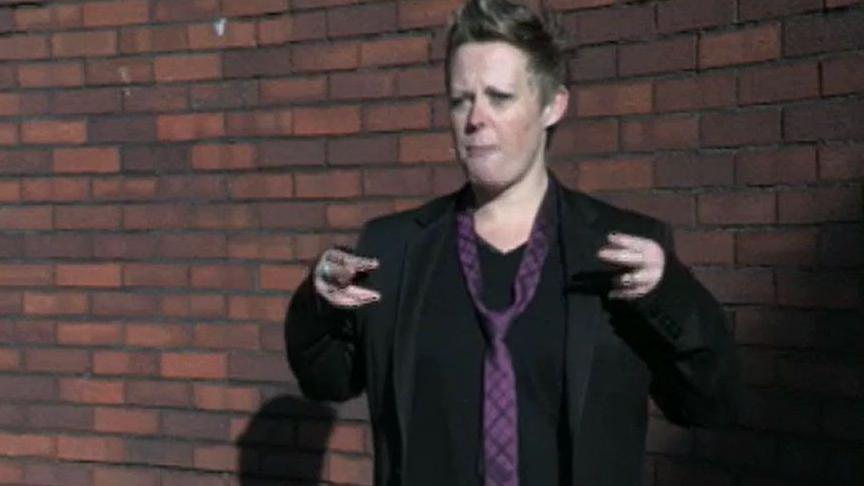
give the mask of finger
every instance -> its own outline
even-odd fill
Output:
[[[331,249],[324,253],[324,259],[337,265],[342,266],[353,272],[361,272],[371,270],[377,268],[379,263],[377,259],[358,256],[339,249]]]
[[[609,292],[608,296],[610,299],[625,300],[634,300],[639,298],[645,295],[645,292],[641,290],[625,289],[618,289]]]
[[[619,232],[612,232],[607,235],[607,240],[614,245],[624,248],[628,248],[636,250],[640,250],[653,243],[653,240],[637,236]]]
[[[610,246],[606,246],[598,250],[597,257],[605,262],[628,267],[639,267],[644,266],[644,255],[640,252],[635,251],[631,249],[621,249]]]
[[[657,271],[647,270],[640,270],[623,274],[618,278],[620,286],[626,288],[633,288],[641,286],[650,287],[660,279]]]
[[[356,308],[378,301],[381,297],[379,292],[367,288],[356,286],[350,286],[336,290],[329,294],[328,299],[334,306],[347,309]]]

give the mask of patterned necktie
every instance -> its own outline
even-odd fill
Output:
[[[483,382],[484,389],[483,412],[484,486],[518,486],[518,431],[516,385],[511,356],[504,340],[511,324],[525,309],[536,291],[549,245],[547,231],[551,225],[547,218],[549,214],[547,197],[536,218],[513,284],[513,301],[509,307],[499,310],[491,310],[482,302],[482,281],[477,249],[477,238],[474,228],[472,210],[460,211],[457,215],[458,251],[463,274],[472,300],[481,317],[487,344],[484,355]]]

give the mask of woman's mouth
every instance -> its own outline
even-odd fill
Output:
[[[470,145],[465,147],[466,153],[467,156],[473,158],[482,158],[487,156],[491,154],[497,150],[497,147],[493,145]]]

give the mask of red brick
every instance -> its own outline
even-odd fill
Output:
[[[817,180],[816,153],[815,147],[803,146],[791,146],[780,149],[742,152],[736,156],[736,179],[738,183],[752,185],[792,184],[813,181]]]
[[[686,265],[713,264],[732,264],[735,260],[734,233],[722,231],[675,231],[675,246],[677,255]]]
[[[294,114],[294,134],[304,136],[336,135],[356,133],[360,131],[360,111],[358,106],[335,106],[323,108],[296,108]]]
[[[7,371],[16,371],[21,365],[21,354],[18,350],[4,349],[0,349],[0,370]],[[0,478],[2,478],[1,474]]]
[[[236,448],[232,446],[214,445],[210,446],[199,446],[195,448],[194,455],[194,464],[197,469],[220,471],[236,471],[239,466],[240,451]]]
[[[784,27],[784,53],[787,57],[857,49],[864,47],[864,31],[860,28],[864,21],[864,10],[856,9],[842,15],[816,15],[793,18],[788,19]]]
[[[126,264],[123,268],[123,285],[133,287],[152,287],[169,288],[184,287],[188,286],[188,271],[185,266],[173,264]]]
[[[818,64],[797,64],[753,69],[743,72],[739,79],[739,101],[743,104],[770,103],[789,100],[796,100],[817,97],[819,93],[819,79]]]
[[[0,267],[0,286],[50,286],[52,279],[51,265],[19,264],[2,264]]]
[[[581,120],[566,122],[557,126],[556,130],[551,142],[550,153],[554,155],[579,155],[605,153],[612,153],[618,151],[619,137],[619,129],[617,120],[587,121]]]
[[[119,287],[121,284],[121,265],[113,264],[67,264],[65,265],[57,265],[56,270],[55,283],[59,286],[104,287]]]
[[[576,114],[581,117],[649,113],[652,109],[652,87],[650,83],[601,85],[576,89]]]
[[[686,116],[688,117],[671,117],[648,119],[636,121],[625,122],[622,127],[622,148],[631,151],[649,151],[694,148],[698,146],[699,140],[698,121],[696,117]]]
[[[164,204],[160,205],[142,205],[128,206],[123,208],[123,228],[128,230],[179,229],[187,227],[189,219],[189,207],[185,205],[171,204]]]
[[[19,131],[17,123],[2,123],[0,126],[0,145],[18,145],[19,141]]]
[[[255,297],[233,296],[229,298],[229,316],[233,319],[248,321],[251,320],[259,320],[273,322],[282,322],[284,318],[284,314],[286,306],[286,299],[281,297]]]
[[[0,93],[0,115],[9,116],[17,115],[21,114],[21,96],[13,93]]]
[[[850,139],[864,139],[864,100],[854,99],[822,101],[816,103],[791,106],[784,110],[783,116],[784,139],[788,141],[813,141],[829,139],[845,140]]]
[[[2,181],[0,184],[0,202],[19,202],[22,198],[22,184],[17,181]]]
[[[127,234],[125,235],[100,235],[95,237],[93,243],[93,255],[98,258],[127,259],[133,259],[152,258],[156,253],[156,237],[151,235],[135,234]]]
[[[77,144],[84,143],[87,138],[87,127],[84,121],[66,121],[44,120],[42,121],[31,121],[22,123],[21,128],[21,138],[24,143],[37,144]]]
[[[98,432],[109,433],[115,433],[137,435],[146,435],[158,433],[159,427],[159,417],[157,412],[150,410],[124,409],[100,407],[95,409],[94,414],[94,430]]]
[[[82,206],[76,206],[74,207],[59,207],[55,208],[55,227],[59,229],[117,229],[120,225],[121,213],[120,208],[115,207],[95,206],[88,207]]]
[[[24,311],[26,314],[45,315],[85,314],[89,308],[86,294],[81,293],[67,292],[41,293],[30,292],[24,294]]]
[[[774,193],[744,192],[702,194],[698,199],[698,211],[699,221],[706,224],[764,224],[776,222],[777,203]]]
[[[50,62],[52,63],[34,64],[26,64],[18,66],[17,71],[17,75],[18,83],[23,87],[39,88],[42,87],[69,87],[82,86],[84,79],[83,69],[80,62]]]
[[[186,317],[219,318],[223,317],[226,313],[226,307],[225,298],[220,295],[182,295],[180,296],[167,296],[162,299],[160,310],[162,314],[174,317]]]
[[[396,81],[397,91],[399,96],[415,96],[438,95],[444,94],[445,90],[445,83],[444,70],[438,65],[431,67],[420,67],[401,70],[396,73]]]
[[[28,371],[43,372],[50,372],[63,374],[76,373],[83,373],[89,371],[90,365],[89,355],[86,351],[78,350],[44,349],[28,349],[25,353],[25,366]]]
[[[47,37],[43,35],[14,35],[0,39],[0,60],[15,60],[38,59],[44,59],[49,57],[49,45]]]
[[[848,6],[856,4],[861,2],[861,0],[826,0],[825,3],[827,8],[839,8]]]
[[[790,16],[794,14],[815,10],[820,10],[822,6],[822,0],[743,0],[739,6],[739,15],[742,20],[746,21],[765,18],[774,17]]]
[[[152,199],[155,195],[157,186],[157,178],[137,178],[131,179],[125,178],[112,178],[110,179],[97,179],[92,181],[92,186],[93,198],[97,200],[101,200],[122,201],[126,200],[141,201]]]
[[[208,325],[199,324],[194,327],[194,346],[202,348],[210,348],[231,350],[232,349],[245,349],[252,350],[260,348],[260,339],[259,326],[254,324]],[[262,273],[264,268],[270,267],[262,267]]]
[[[137,347],[160,348],[173,348],[186,346],[190,341],[189,331],[184,325],[158,324],[130,324],[126,326],[125,341],[127,345]]]
[[[54,150],[53,161],[53,169],[55,173],[114,173],[119,172],[120,166],[119,153],[117,147],[83,147],[81,148],[60,148]]]
[[[296,187],[295,196],[299,198],[341,198],[359,196],[361,193],[360,173],[358,171],[332,170],[327,172],[317,173],[296,173],[295,180]]]
[[[42,230],[51,229],[52,225],[52,211],[50,207],[41,207],[23,208],[7,207],[5,208],[0,208],[0,228],[7,230]]]
[[[99,437],[82,437],[60,436],[57,439],[57,457],[61,459],[80,461],[92,461],[121,463],[124,459],[124,447],[123,440],[119,438]]]
[[[254,146],[249,144],[201,144],[193,146],[191,156],[191,162],[193,167],[198,170],[238,170],[254,168],[256,151]]]
[[[390,202],[363,202],[361,203],[337,204],[328,205],[327,210],[327,217],[328,225],[334,229],[358,229],[370,219],[392,213],[394,210],[394,205]],[[317,250],[310,258],[314,257],[324,249]]]
[[[424,101],[393,104],[371,105],[364,107],[364,126],[367,131],[396,131],[416,129],[426,129],[430,128],[431,109],[429,103]]]
[[[842,309],[857,309],[861,302],[859,291],[861,280],[860,274],[856,272],[843,273],[837,272],[813,271],[782,271],[777,274],[777,286],[778,304],[785,306]],[[838,379],[831,375],[830,379]]]
[[[122,468],[112,468],[98,467],[93,469],[93,486],[108,486],[121,485],[148,486],[159,486],[159,471]]]
[[[638,189],[652,187],[653,167],[651,161],[646,159],[626,159],[622,160],[590,160],[579,162],[578,186],[580,190],[591,192],[601,190]]]
[[[264,79],[260,80],[260,91],[261,101],[267,103],[273,103],[314,100],[321,100],[326,98],[327,94],[327,82],[325,77],[321,76],[314,77],[275,79]]]
[[[195,54],[189,55],[163,56],[155,58],[154,67],[155,77],[158,82],[179,82],[217,79],[221,77],[221,60],[218,54]]]
[[[573,55],[569,64],[569,75],[571,80],[578,81],[595,80],[615,77],[617,73],[617,46],[602,46],[600,47],[583,47],[577,50]]]
[[[0,463],[0,482],[4,483],[21,484],[24,479],[24,466],[10,461],[4,461]]]
[[[838,95],[864,91],[864,56],[857,56],[838,59],[827,60],[822,62],[822,95]]]
[[[735,251],[736,255],[736,261],[743,264],[766,265],[809,265],[816,262],[818,251],[818,234],[815,230],[803,229],[795,229],[791,230],[782,230],[751,232],[741,232],[737,234]]]
[[[317,11],[315,12],[297,12],[274,18],[266,17],[258,21],[258,35],[257,39],[259,45],[277,45],[293,41],[321,39],[327,36],[326,11]]]
[[[329,458],[327,477],[328,479],[338,483],[347,483],[367,485],[373,484],[373,468],[372,459],[365,457],[360,457],[336,454],[331,454]]]
[[[155,20],[162,21],[208,20],[215,17],[219,11],[219,0],[156,0],[154,8],[154,14]]]
[[[191,403],[191,393],[190,384],[183,382],[151,381],[139,381],[137,380],[128,382],[128,389],[127,402],[131,404],[150,406],[183,407],[188,407]]]
[[[619,47],[618,52],[618,68],[620,76],[640,75],[672,71],[679,71],[692,69],[696,68],[696,36],[691,36],[673,38],[668,40],[656,41]]]
[[[379,135],[370,137],[352,138],[342,137],[328,141],[328,162],[335,165],[351,165],[384,164],[398,161],[398,137],[393,135]]]
[[[195,266],[191,268],[191,286],[201,288],[236,289],[238,290],[250,289],[252,285],[252,275],[250,269],[244,266],[222,266],[210,265],[208,266]]]
[[[291,174],[253,174],[234,177],[230,182],[229,190],[232,199],[285,199],[293,197],[293,178]]]
[[[226,117],[226,133],[230,136],[250,137],[267,136],[291,136],[293,129],[293,118],[292,111],[287,109],[281,110],[253,111],[228,113]]]
[[[220,113],[198,113],[194,114],[168,115],[160,115],[157,120],[157,127],[159,140],[176,141],[187,141],[205,138],[215,138],[224,136],[225,132],[225,127],[224,116]]]
[[[161,370],[162,376],[170,378],[207,379],[217,379],[224,378],[227,374],[227,362],[226,355],[222,354],[197,354],[163,353],[161,360]]]
[[[195,406],[200,409],[218,411],[256,411],[260,403],[260,395],[257,389],[250,387],[228,387],[216,385],[195,384],[194,387],[194,394]]]
[[[258,216],[255,207],[248,205],[225,204],[219,205],[198,206],[193,207],[191,215],[191,227],[195,229],[224,230],[246,230],[258,227]]]
[[[244,2],[223,2],[221,13],[227,16],[254,16],[284,12],[288,9],[288,0],[251,0]]]
[[[331,8],[327,10],[327,30],[329,37],[354,36],[368,34],[379,34],[395,30],[397,23],[397,9],[395,4],[366,4],[341,8]]]
[[[572,10],[588,8],[601,7],[612,5],[616,2],[613,0],[547,0],[544,4],[546,8],[557,10]]]
[[[780,112],[776,110],[750,110],[748,111],[709,113],[702,116],[701,121],[701,133],[703,146],[724,146],[757,145],[772,144],[781,140],[781,127]]]
[[[400,29],[412,29],[420,27],[425,27],[440,26],[445,24],[453,13],[462,3],[455,0],[407,0],[399,4],[398,20]]]
[[[563,20],[563,25],[567,32],[574,32],[575,42],[580,45],[600,43],[625,39],[641,38],[654,34],[655,30],[655,17],[653,5],[628,5],[621,8],[611,8],[591,10],[572,14]]]
[[[846,187],[833,188],[819,187],[806,190],[784,191],[778,193],[779,223],[818,223],[848,221],[858,221],[862,215],[862,195],[860,188]]]
[[[108,56],[117,54],[117,33],[114,31],[90,31],[86,32],[54,33],[51,38],[52,54],[56,57],[91,57]]]
[[[401,37],[375,41],[364,42],[360,47],[360,66],[366,66],[397,65],[424,62],[429,59],[429,39],[425,37]]]
[[[401,135],[399,141],[399,161],[406,163],[431,162],[447,162],[455,160],[455,152],[452,148],[452,136],[448,133],[428,133],[426,134],[417,134]]]
[[[149,316],[156,313],[156,297],[149,295],[118,293],[93,293],[91,298],[92,300],[93,314],[100,315],[108,315],[129,317],[144,316]]]
[[[258,281],[261,289],[276,290],[294,291],[299,285],[308,273],[308,268],[304,265],[287,265],[281,266],[271,265],[267,265],[260,268]]]
[[[124,111],[128,113],[153,112],[171,112],[185,110],[189,108],[188,89],[184,86],[153,86],[151,87],[133,87],[124,89]]]
[[[232,48],[255,47],[256,43],[256,27],[254,22],[238,22],[226,22],[224,31],[221,36],[216,33],[212,23],[188,25],[188,30],[189,44],[191,49],[219,49]]]
[[[329,44],[303,45],[295,47],[292,54],[294,67],[298,72],[311,71],[322,71],[352,69],[358,68],[360,61],[360,49],[357,43],[350,42],[341,42]]]
[[[701,38],[699,49],[699,67],[706,68],[753,63],[775,59],[781,56],[780,35],[780,26],[776,24],[769,24]]]
[[[329,77],[330,95],[331,99],[360,99],[381,98],[392,96],[395,90],[395,73],[388,71],[375,71],[371,72],[358,72],[334,73]]]
[[[152,60],[139,58],[115,58],[111,59],[92,59],[87,61],[86,68],[86,78],[87,84],[93,85],[105,84],[109,85],[116,84],[130,84],[147,83],[153,81],[153,69]]]
[[[146,23],[149,18],[149,2],[145,0],[124,0],[122,1],[117,1],[93,3],[85,3],[83,8],[84,27],[99,27],[138,24]]]
[[[123,403],[124,387],[124,383],[116,381],[95,380],[93,379],[65,378],[60,380],[60,396],[62,400],[78,403],[95,404],[118,404]]]
[[[721,303],[728,304],[770,304],[775,302],[774,282],[772,270],[765,268],[755,268],[750,267],[734,269],[700,269],[695,272],[698,278]]]
[[[269,235],[237,235],[229,237],[228,248],[228,256],[233,259],[270,260],[290,260],[294,258],[294,243],[292,238],[287,236]]]
[[[180,51],[189,49],[185,25],[166,25],[165,26],[124,28],[120,31],[119,50],[125,54],[134,54],[148,52]]]
[[[55,442],[53,437],[34,434],[22,434],[0,433],[0,455],[7,457],[34,456],[53,457],[55,450]]]
[[[65,345],[98,346],[118,344],[122,339],[122,329],[119,325],[115,324],[81,323],[58,323],[56,332],[57,334],[57,343]]]
[[[59,178],[54,179],[26,179],[21,182],[21,195],[23,200],[28,201],[39,201],[62,202],[86,200],[89,196],[89,185],[87,179]]]
[[[364,194],[369,195],[417,196],[429,194],[431,188],[429,183],[431,176],[430,169],[423,167],[413,167],[411,168],[389,169],[373,169],[365,171],[363,184],[364,188]]]
[[[819,147],[819,175],[821,179],[834,180],[858,179],[864,177],[864,145],[846,145],[835,144],[831,145],[824,145]]]
[[[735,3],[731,0],[672,0],[658,4],[658,29],[664,33],[689,30],[694,30],[703,28],[729,24],[735,20]]]
[[[226,241],[223,235],[205,235],[179,234],[177,235],[163,235],[159,240],[157,253],[163,257],[184,259],[191,258],[223,258],[226,253]]]

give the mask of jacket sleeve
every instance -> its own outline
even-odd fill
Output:
[[[287,310],[284,324],[285,346],[287,358],[304,396],[313,400],[344,401],[356,397],[365,390],[365,378],[363,348],[361,339],[359,311],[336,308],[318,295],[314,288],[312,268],[295,293]],[[362,248],[365,237],[361,236],[358,248]]]
[[[671,229],[665,224],[657,238],[666,253],[664,274],[656,289],[631,305],[617,303],[629,317],[624,324],[630,324],[631,336],[637,350],[652,371],[651,394],[655,402],[669,420],[680,425],[720,425],[732,423],[736,420],[741,396],[737,351],[722,307],[707,290],[675,256]]]

